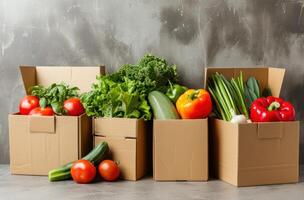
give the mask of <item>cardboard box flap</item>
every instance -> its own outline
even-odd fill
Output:
[[[29,90],[31,86],[37,85],[48,86],[54,83],[64,83],[68,84],[72,86],[77,86],[81,92],[85,92],[90,90],[92,84],[96,80],[96,76],[105,73],[105,66],[99,66],[95,67],[87,66],[79,67],[81,66],[21,66],[20,69],[25,89],[27,94],[29,94]]]
[[[28,91],[30,87],[35,85],[36,83],[36,68],[31,66],[25,67],[27,66],[20,66],[20,70],[24,86],[26,93],[26,94],[30,94],[30,92]]]
[[[269,68],[268,75],[268,85],[272,92],[272,95],[275,96],[279,97],[283,81],[285,73],[285,69],[275,68]]]
[[[141,127],[145,127],[143,125],[144,121],[143,119],[139,119],[119,118],[95,118],[93,128],[94,126],[94,134],[106,137],[113,137],[132,138],[136,138],[139,136],[137,135],[139,131],[143,131]]]
[[[242,70],[244,81],[245,82],[248,78],[252,76],[256,78],[258,80],[260,88],[260,92],[262,92],[268,86],[271,90],[273,95],[275,96],[279,96],[285,72],[285,69],[264,67],[259,66],[259,67],[240,68],[238,67],[229,67],[221,68],[215,67],[209,68],[205,68],[205,88],[209,87],[208,86],[208,80],[211,76],[211,75],[216,73],[217,72],[222,74],[228,79],[239,76],[239,75]]]
[[[275,124],[273,123],[256,123],[257,125],[257,135],[259,139],[280,139],[283,137],[284,131],[284,123],[276,122]]]
[[[29,116],[29,125],[30,133],[55,133],[55,116]]]

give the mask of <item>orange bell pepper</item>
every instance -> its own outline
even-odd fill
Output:
[[[197,119],[204,118],[208,117],[208,116],[212,110],[212,103],[210,95],[206,90],[202,89],[195,90],[193,89],[189,89],[179,97],[176,103],[176,106],[177,110],[182,118],[183,119]]]

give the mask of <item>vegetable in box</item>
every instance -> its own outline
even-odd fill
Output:
[[[122,65],[118,71],[112,74],[98,77],[97,79],[97,83],[93,84],[91,91],[82,95],[81,99],[88,116],[101,117],[139,118],[143,118],[148,121],[152,118],[152,114],[150,106],[147,101],[148,95],[152,90],[166,91],[170,82],[172,83],[176,83],[178,79],[177,73],[175,65],[169,65],[166,60],[149,54],[147,54],[138,62],[140,63],[134,65],[130,64]]]
[[[292,104],[283,100],[283,99],[271,96],[271,91],[267,86],[262,93],[262,96],[268,96],[266,97],[261,97],[259,84],[255,77],[249,77],[246,83],[244,84],[242,71],[236,79],[232,78],[229,82],[222,74],[216,73],[209,78],[208,83],[208,89],[212,96],[215,105],[213,111],[217,118],[234,123],[247,123],[247,118],[254,122],[288,121],[295,121],[295,111]]]

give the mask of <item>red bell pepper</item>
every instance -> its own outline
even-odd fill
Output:
[[[295,119],[295,110],[293,106],[290,102],[284,101],[283,99],[270,96],[265,98],[264,97],[256,99],[252,104],[251,106],[250,113],[250,117],[253,122],[264,122],[283,121],[294,121]]]

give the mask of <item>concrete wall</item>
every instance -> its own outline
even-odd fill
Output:
[[[202,87],[203,71],[204,66],[241,66],[268,65],[288,68],[282,95],[294,103],[297,110],[297,117],[303,119],[304,101],[304,42],[304,14],[302,10],[304,3],[298,0],[291,1],[275,0],[179,0],[119,0],[93,0],[89,1],[79,0],[39,0],[0,0],[0,89],[1,93],[0,102],[0,164],[9,162],[7,114],[16,111],[19,99],[25,94],[21,81],[18,66],[22,64],[35,65],[94,65],[105,64],[110,71],[116,69],[120,64],[137,61],[145,52],[151,52],[177,64],[183,82],[191,86]],[[303,147],[304,138],[300,138]]]

